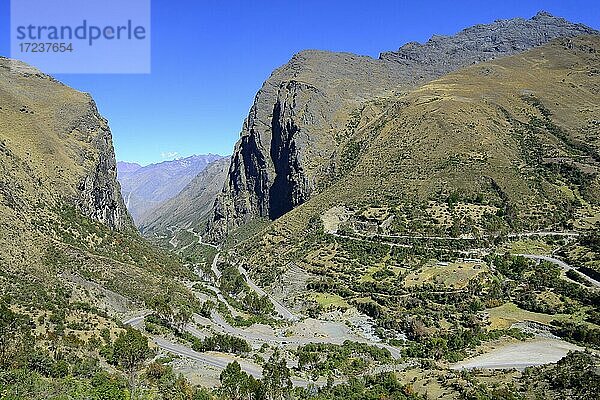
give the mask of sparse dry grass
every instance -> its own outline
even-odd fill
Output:
[[[504,329],[508,328],[514,323],[526,321],[532,321],[544,324],[549,324],[554,319],[562,315],[552,315],[532,312],[521,309],[513,303],[506,303],[504,305],[486,310],[489,314],[490,325],[487,329]]]
[[[444,287],[457,289],[461,289],[467,286],[469,281],[488,270],[487,266],[483,263],[462,263],[454,262],[446,266],[430,264],[417,271],[410,272],[405,279],[405,286],[409,287],[418,286],[427,283],[438,283]]]
[[[519,240],[509,242],[502,246],[500,252],[506,251],[510,253],[521,254],[529,254],[550,255],[553,249],[550,245],[540,240]]]

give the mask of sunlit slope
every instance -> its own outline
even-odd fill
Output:
[[[302,242],[303,232],[333,206],[343,206],[350,210],[351,217],[367,223],[391,218],[384,228],[389,233],[476,235],[535,229],[591,228],[581,212],[582,207],[596,209],[600,200],[598,175],[600,158],[599,149],[600,81],[598,77],[600,39],[597,35],[572,39],[561,39],[522,54],[476,65],[438,79],[388,103],[379,117],[357,116],[357,128],[349,146],[339,149],[348,171],[337,183],[306,203],[277,220],[262,235],[263,241],[248,248],[253,260],[260,264],[276,262],[279,254],[288,254]],[[276,250],[272,260],[264,260],[265,246]],[[375,208],[379,210],[380,217],[370,216]]]
[[[218,197],[208,231],[207,239],[219,243],[230,231],[254,219],[268,218],[274,220],[317,195],[348,170],[357,156],[363,154],[364,148],[351,140],[364,115],[364,107],[373,117],[379,113],[379,106],[389,102],[400,94],[446,74],[475,64],[517,54],[548,43],[552,39],[599,33],[594,29],[556,17],[544,12],[540,12],[530,19],[517,18],[472,26],[449,36],[433,36],[425,43],[407,43],[397,51],[382,53],[379,59],[349,54],[320,51],[304,51],[295,55],[287,64],[275,70],[259,91],[242,129],[240,138],[233,151],[229,173],[222,192]],[[422,101],[432,101],[431,107],[436,108],[435,99],[439,95],[432,91],[430,100],[424,92]],[[411,97],[412,104],[418,101]]]
[[[562,40],[524,54],[469,68],[428,84],[412,92],[391,107],[382,118],[381,130],[372,142],[365,143],[365,154],[357,160],[356,166],[333,192],[338,201],[382,202],[409,201],[445,201],[448,196],[455,194],[456,200],[504,207],[507,221],[513,227],[542,227],[568,221],[573,198],[563,188],[578,189],[586,202],[599,202],[598,175],[600,138],[597,117],[600,113],[598,37],[572,40]]]
[[[106,120],[100,116],[91,97],[68,87],[35,69],[17,61],[0,58],[0,299],[16,309],[28,309],[32,316],[57,310],[76,321],[81,317],[75,310],[83,304],[96,310],[100,310],[115,318],[121,313],[151,304],[154,298],[170,290],[177,302],[193,301],[190,293],[175,279],[192,277],[192,273],[175,257],[153,249],[135,232],[119,191],[111,133]],[[85,338],[90,332],[83,331],[74,333]],[[41,319],[39,328],[44,332],[47,327]],[[89,328],[93,333],[100,327]]]

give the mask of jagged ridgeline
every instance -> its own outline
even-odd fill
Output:
[[[159,252],[145,243],[135,231],[120,194],[110,131],[106,120],[100,116],[91,97],[68,87],[35,69],[16,61],[0,57],[0,303],[9,305],[13,311],[30,318],[40,349],[47,348],[50,340],[59,353],[73,347],[79,353],[105,328],[114,336],[119,329],[118,318],[131,309],[143,307],[169,291],[174,301],[180,304],[194,305],[193,296],[175,278],[192,278],[192,273],[174,256]]]
[[[504,233],[534,230],[598,230],[597,218],[600,213],[600,127],[598,123],[600,112],[600,35],[558,39],[541,47],[516,55],[468,67],[423,85],[404,95],[387,99],[376,117],[368,118],[362,114],[351,140],[361,145],[359,151],[348,152],[353,164],[335,182],[274,222],[261,235],[263,241],[253,241],[246,249],[252,265],[266,265],[265,272],[272,276],[272,265],[305,265],[300,259],[311,251],[309,232],[340,231],[347,227],[361,234],[453,236],[489,237]]]
[[[555,38],[598,33],[592,29],[541,12],[529,20],[521,19],[505,20],[466,29],[453,36],[434,36],[426,44],[408,43],[395,52],[382,53],[379,60],[345,53],[305,51],[294,56],[290,62],[274,72],[257,94],[233,153],[229,173],[222,193],[218,196],[209,228],[210,237],[215,241],[221,240],[232,230],[250,221],[262,218],[274,220],[307,201],[351,172],[369,150],[386,156],[392,143],[384,141],[379,134],[393,114],[390,107],[401,113],[400,99],[409,91],[428,81],[470,65],[518,53],[546,43]],[[506,189],[507,183],[479,174],[475,183],[461,178],[464,185],[454,185],[453,179],[437,180],[442,186],[431,190],[445,192],[456,192],[464,186],[487,186],[500,203],[521,187],[518,181],[514,189]],[[426,130],[411,137],[403,135],[403,131],[422,122],[428,115],[418,115],[405,126],[398,124],[391,140],[400,140],[416,150],[424,151],[436,143],[427,142]],[[439,154],[446,163],[464,167],[461,152],[451,147],[438,146]],[[363,160],[363,167],[370,175],[379,174],[379,179],[385,182],[395,182],[394,177],[386,177],[385,172],[391,165],[366,167]],[[431,177],[428,164],[437,162],[441,159],[423,160],[418,172],[410,178],[418,182],[424,177]],[[399,167],[409,163],[410,159],[395,151],[398,159],[388,160],[392,166]],[[535,115],[540,116],[540,107],[553,107],[542,102],[538,107],[532,104],[537,100],[534,94],[523,103],[538,110]],[[397,181],[398,190],[388,194],[394,197],[415,192],[416,186],[404,193],[405,185]],[[506,149],[497,148],[498,154],[491,148],[476,157],[496,157]],[[551,123],[542,116],[534,130],[549,129]],[[463,141],[474,140],[468,131],[464,129],[461,137]],[[501,117],[506,124],[516,125],[517,121],[506,122],[513,116],[508,115]],[[524,82],[518,95],[525,95],[528,82]],[[523,132],[521,141],[535,140]],[[527,128],[507,125],[506,129],[522,130]],[[451,123],[439,122],[452,133]],[[530,146],[519,146],[524,151],[536,151]],[[419,189],[420,199],[426,199],[428,194]],[[361,181],[353,181],[351,187],[361,187]],[[437,94],[432,94],[431,103],[434,108]],[[495,95],[491,92],[487,101],[494,102]],[[485,119],[470,122],[482,125]],[[517,206],[505,201],[505,206]],[[487,76],[482,72],[476,79]],[[372,200],[383,200],[376,196]]]

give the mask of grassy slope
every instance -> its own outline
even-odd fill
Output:
[[[0,60],[0,93],[0,303],[7,303],[12,310],[31,318],[31,327],[39,350],[29,349],[41,356],[49,347],[54,349],[53,357],[75,355],[91,358],[99,357],[96,341],[106,328],[114,338],[121,328],[120,319],[130,311],[151,307],[156,298],[170,298],[172,307],[176,309],[184,304],[195,307],[198,302],[182,282],[195,279],[191,271],[178,257],[154,248],[143,240],[131,227],[118,232],[82,214],[72,203],[77,196],[81,180],[91,175],[97,160],[101,156],[92,141],[99,130],[106,132],[108,123],[97,115],[90,97],[67,87],[40,73],[21,64],[15,65],[21,73],[12,73],[10,61]]]
[[[358,122],[353,130],[354,142],[360,144],[360,151],[344,148],[346,173],[315,197],[262,229],[234,250],[263,284],[275,283],[294,265],[309,273],[306,289],[281,293],[290,303],[309,308],[323,306],[319,293],[334,294],[378,319],[378,326],[412,332],[417,343],[460,329],[471,329],[466,321],[482,317],[474,326],[485,327],[494,322],[476,314],[478,309],[498,307],[516,295],[522,307],[546,313],[545,321],[565,319],[580,322],[581,317],[571,311],[581,309],[588,321],[595,321],[594,307],[590,307],[591,291],[577,293],[577,286],[562,287],[553,277],[541,283],[534,280],[546,267],[549,276],[558,272],[548,264],[539,269],[529,264],[528,272],[514,277],[516,290],[501,272],[482,270],[455,288],[440,277],[406,284],[408,278],[419,274],[431,259],[451,261],[461,256],[448,250],[491,245],[485,241],[480,243],[386,239],[400,243],[417,243],[416,248],[411,249],[324,234],[321,216],[332,207],[342,205],[349,209],[351,233],[369,233],[362,225],[374,224],[379,232],[388,216],[394,217],[385,234],[457,236],[461,234],[482,235],[542,229],[554,230],[582,229],[577,220],[581,206],[598,209],[598,167],[599,133],[595,120],[600,102],[598,80],[600,37],[582,37],[572,41],[560,40],[522,54],[472,66],[425,85],[379,108],[379,117]],[[584,202],[577,202],[570,192],[580,193]]]
[[[336,183],[309,201],[271,224],[245,251],[251,261],[257,264],[284,263],[292,257],[281,258],[280,254],[292,254],[302,240],[303,232],[329,208],[341,204],[360,211],[374,205],[383,205],[405,219],[398,228],[413,233],[441,232],[436,226],[421,223],[430,219],[430,201],[444,206],[452,195],[457,201],[475,207],[491,207],[501,210],[501,219],[495,227],[479,227],[481,232],[538,229],[572,225],[577,204],[561,189],[564,185],[587,192],[588,203],[598,204],[598,163],[596,158],[600,147],[600,136],[594,122],[600,100],[596,72],[600,62],[597,53],[589,50],[599,48],[599,37],[577,38],[572,45],[561,41],[518,55],[470,67],[427,84],[388,105],[383,115],[355,132],[355,138],[371,138],[354,160],[354,167]]]

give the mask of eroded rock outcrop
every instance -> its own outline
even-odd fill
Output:
[[[82,213],[103,223],[113,229],[121,230],[131,227],[131,220],[121,196],[119,183],[117,181],[117,171],[111,133],[106,120],[99,115],[95,104],[90,97],[89,111],[82,119],[78,130],[87,130],[91,135],[91,145],[98,151],[92,161],[93,167],[87,171],[87,175],[80,181],[77,188],[79,193],[77,204]]]
[[[95,103],[89,95],[69,88],[47,75],[32,67],[18,61],[0,58],[0,104],[1,110],[0,137],[12,154],[37,175],[38,184],[48,189],[44,202],[73,205],[86,216],[101,222],[112,229],[122,230],[132,228],[132,223],[121,196],[116,176],[116,164],[112,142],[112,136],[106,120],[100,116]],[[32,198],[38,196],[31,193]]]

